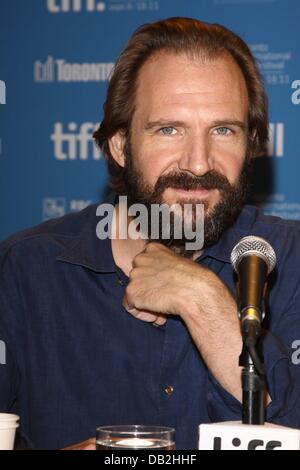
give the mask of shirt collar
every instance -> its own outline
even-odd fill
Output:
[[[253,226],[257,217],[258,209],[254,206],[249,205],[245,205],[242,210],[238,217],[233,225],[223,233],[221,237],[217,243],[207,248],[198,259],[199,260],[209,257],[213,258],[226,263],[231,263],[231,253],[234,247],[241,238],[250,234],[253,228]]]
[[[98,204],[93,204],[84,209],[78,216],[82,218],[81,223],[83,227],[82,231],[71,241],[56,259],[60,261],[82,266],[97,272],[102,272],[111,273],[116,272],[117,269],[112,255],[111,240],[108,238],[101,240],[97,237],[96,230],[97,225],[100,219],[96,214]],[[104,203],[115,204],[115,194],[110,192],[106,198],[105,197]]]
[[[96,226],[100,219],[96,214],[98,204],[93,204],[81,212],[81,216],[83,219],[84,228],[75,239],[71,241],[60,255],[55,259],[76,265],[83,266],[96,272],[101,272],[112,273],[118,271],[112,255],[111,240],[107,238],[103,240],[98,239],[96,233]],[[257,216],[257,208],[249,205],[245,205],[233,226],[226,230],[216,244],[205,249],[197,261],[210,257],[229,264],[232,250],[236,243],[244,236],[249,235]],[[116,197],[114,193],[110,193],[107,197],[104,202],[114,204]]]

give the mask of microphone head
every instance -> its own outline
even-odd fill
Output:
[[[231,256],[231,263],[236,273],[240,262],[245,256],[254,255],[261,257],[266,263],[268,270],[268,275],[272,271],[275,266],[276,262],[276,255],[274,250],[270,244],[264,239],[260,237],[256,236],[246,236],[241,239],[235,246],[232,251]]]

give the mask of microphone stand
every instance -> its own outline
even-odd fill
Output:
[[[242,415],[242,424],[263,425],[265,421],[265,397],[266,383],[265,372],[261,347],[261,325],[256,321],[250,321],[242,323],[243,348],[239,360],[239,365],[243,367],[242,374],[242,388],[243,392]]]

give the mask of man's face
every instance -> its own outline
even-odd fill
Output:
[[[217,231],[223,231],[231,216],[239,211],[244,198],[244,187],[247,173],[246,168],[248,95],[244,79],[239,68],[229,56],[224,56],[211,61],[194,60],[184,55],[176,55],[169,53],[162,53],[149,59],[141,68],[138,80],[134,115],[132,120],[130,141],[126,146],[125,155],[118,156],[118,163],[125,167],[130,202],[157,203],[204,203],[206,220],[212,222],[216,229],[216,218],[225,220]],[[221,233],[206,236],[206,244],[214,243]]]

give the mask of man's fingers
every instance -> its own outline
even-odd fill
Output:
[[[166,316],[162,314],[159,314],[155,312],[143,311],[130,306],[126,303],[126,300],[124,300],[123,305],[124,307],[127,311],[129,313],[136,318],[140,320],[153,323],[159,326],[163,325],[166,321]]]
[[[91,451],[96,450],[96,445],[94,444],[90,444],[88,445],[83,448],[82,449],[82,450],[87,451]]]
[[[158,315],[156,320],[155,320],[154,324],[158,326],[161,326],[166,323],[167,319],[167,317],[165,315],[161,314],[162,315]]]
[[[95,438],[91,438],[87,440],[70,446],[66,447],[60,450],[96,450],[96,440]]]
[[[152,313],[143,311],[137,311],[134,315],[137,319],[142,320],[148,322],[155,322],[157,318],[157,314],[156,313]]]

